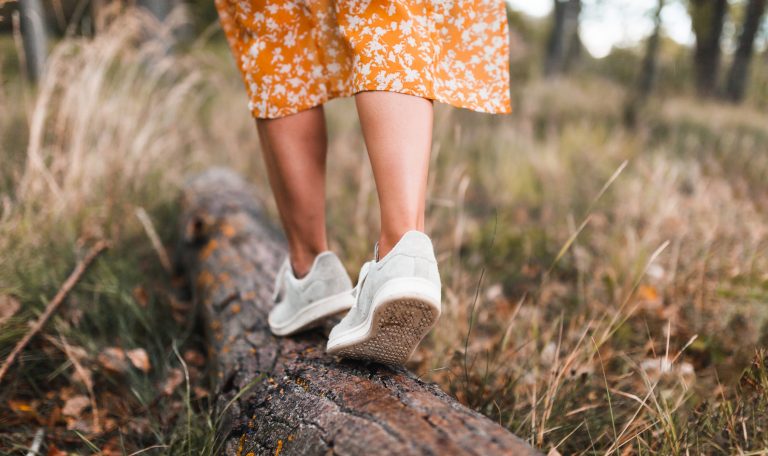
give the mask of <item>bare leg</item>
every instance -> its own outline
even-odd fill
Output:
[[[292,115],[276,119],[258,119],[257,125],[270,184],[276,201],[282,225],[288,241],[290,253],[290,260],[296,276],[301,277],[308,273],[314,259],[321,252],[327,250],[325,218],[325,180],[327,141],[326,128],[323,108],[321,106]]]
[[[433,106],[430,100],[414,96],[392,92],[373,91],[358,93],[355,98],[364,137],[376,183],[381,215],[381,231],[379,241],[379,257],[386,255],[406,231],[413,230],[423,231],[429,160],[431,148],[433,117]]]

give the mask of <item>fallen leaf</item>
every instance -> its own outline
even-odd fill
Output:
[[[0,325],[4,324],[8,320],[19,310],[20,304],[18,300],[13,297],[9,295],[0,295]]]
[[[91,403],[88,397],[84,395],[79,395],[70,398],[66,401],[62,410],[62,414],[69,417],[79,417],[84,409]]]
[[[190,349],[186,350],[183,356],[184,360],[189,364],[194,366],[201,367],[205,365],[205,358],[203,354],[196,350]]]
[[[132,294],[134,298],[141,308],[146,308],[149,300],[146,290],[141,286],[137,286],[132,290]]]
[[[166,379],[162,389],[165,395],[171,395],[175,390],[182,382],[184,378],[183,372],[178,368],[173,368]]]
[[[121,348],[115,347],[107,347],[98,356],[98,360],[102,367],[113,372],[122,373],[126,371],[128,366],[126,360],[125,352]]]
[[[72,377],[73,380],[86,386],[87,387],[93,384],[92,375],[90,371],[85,369],[76,369]]]
[[[641,285],[638,290],[638,294],[641,299],[648,301],[659,301],[659,294],[655,287],[647,285]]]
[[[135,349],[129,350],[126,354],[130,361],[133,366],[145,373],[149,372],[151,368],[149,358],[145,350],[141,348],[137,348]]]
[[[35,413],[35,407],[31,404],[23,401],[10,400],[8,403],[10,409],[16,412],[25,413]]]
[[[67,430],[71,430],[78,431],[84,434],[91,434],[93,431],[92,424],[89,420],[70,418],[67,421]]]
[[[57,423],[63,420],[62,419],[61,407],[55,405],[51,410],[46,420],[45,426],[49,428],[55,427]]]
[[[67,344],[67,349],[68,353],[67,354],[72,356],[77,361],[81,362],[87,358],[87,353],[85,349],[79,346]]]
[[[195,386],[193,389],[195,394],[195,397],[199,399],[204,398],[209,396],[209,391],[199,386]]]
[[[46,455],[47,456],[67,456],[68,452],[59,449],[54,443],[50,443],[49,445],[48,443],[48,449]]]
[[[58,392],[58,398],[64,401],[76,395],[75,392],[75,388],[71,386],[63,386]]]
[[[120,450],[120,442],[114,437],[108,441],[106,445],[101,448],[101,454],[104,456],[121,456],[125,454],[124,451]]]

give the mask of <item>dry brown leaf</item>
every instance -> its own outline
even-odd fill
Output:
[[[148,295],[145,289],[141,286],[137,286],[132,290],[132,294],[134,298],[141,308],[145,308],[147,307],[149,299]]]
[[[175,390],[182,382],[184,378],[183,372],[178,368],[173,368],[169,373],[162,388],[165,395],[171,395]]]
[[[59,449],[54,443],[50,443],[49,445],[48,443],[48,449],[46,455],[47,456],[67,456],[68,454],[67,452]]]
[[[9,295],[0,295],[0,325],[4,324],[8,320],[19,310],[20,304],[18,300],[13,297]]]
[[[194,386],[193,389],[195,397],[199,399],[204,398],[209,396],[209,393],[207,389],[198,386]]]
[[[87,396],[83,395],[78,395],[70,398],[66,401],[62,410],[62,414],[66,416],[76,418],[80,416],[85,408],[89,406],[90,400]]]
[[[79,346],[67,344],[67,350],[69,355],[76,360],[80,362],[84,361],[88,357],[87,353],[85,349]]]
[[[84,385],[90,388],[93,384],[92,374],[90,370],[84,369],[76,368],[72,376],[72,380],[76,382]]]
[[[205,358],[203,354],[196,350],[190,349],[186,350],[183,356],[184,360],[190,365],[198,367],[201,367],[205,365]]]
[[[98,360],[101,366],[108,370],[119,373],[124,373],[127,369],[128,365],[127,365],[125,352],[121,348],[115,347],[106,347],[98,356]]]
[[[120,448],[120,444],[118,438],[112,437],[101,449],[101,454],[104,456],[121,456],[125,454]]]
[[[34,413],[36,412],[34,404],[22,401],[10,400],[8,403],[9,408],[13,411],[20,413]]]
[[[92,421],[83,419],[77,419],[71,417],[67,419],[67,430],[71,430],[78,431],[82,433],[87,435],[93,433]]]
[[[129,350],[126,354],[130,361],[133,366],[145,373],[149,372],[151,368],[149,358],[145,350],[141,348],[137,348],[135,349]]]

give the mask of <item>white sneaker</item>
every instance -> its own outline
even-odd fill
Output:
[[[296,278],[287,258],[277,274],[273,298],[275,305],[268,316],[268,323],[273,334],[280,336],[293,334],[320,324],[325,318],[350,309],[354,303],[351,281],[338,257],[330,251],[326,251],[316,257],[308,274],[300,279]]]
[[[428,236],[418,231],[408,231],[384,258],[367,262],[363,266],[354,292],[356,299],[355,304],[347,315],[331,331],[326,352],[350,358],[365,359],[388,364],[404,364],[410,357],[419,343],[436,323],[441,312],[441,284],[433,247]]]

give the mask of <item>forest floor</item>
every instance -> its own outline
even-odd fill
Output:
[[[652,100],[634,131],[622,126],[625,90],[604,79],[578,77],[529,81],[514,88],[515,112],[508,116],[490,116],[437,106],[426,230],[434,237],[444,284],[444,314],[438,325],[408,367],[541,449],[566,454],[765,454],[768,444],[768,115],[757,110],[669,96]],[[223,42],[199,43],[172,55],[152,41],[136,46],[146,23],[128,14],[97,40],[67,40],[55,49],[46,78],[36,89],[23,84],[11,41],[2,40],[0,102],[0,359],[4,359],[49,301],[86,250],[101,239],[111,244],[4,378],[0,390],[0,450],[24,455],[38,434],[49,456],[75,451],[128,454],[153,446],[147,454],[197,454],[215,439],[202,342],[189,303],[177,297],[163,258],[173,256],[179,190],[186,176],[212,165],[227,165],[248,176],[273,215],[274,210],[241,82]],[[353,275],[371,254],[379,217],[374,186],[352,102],[340,99],[327,105],[330,140],[328,191],[329,240]]]

